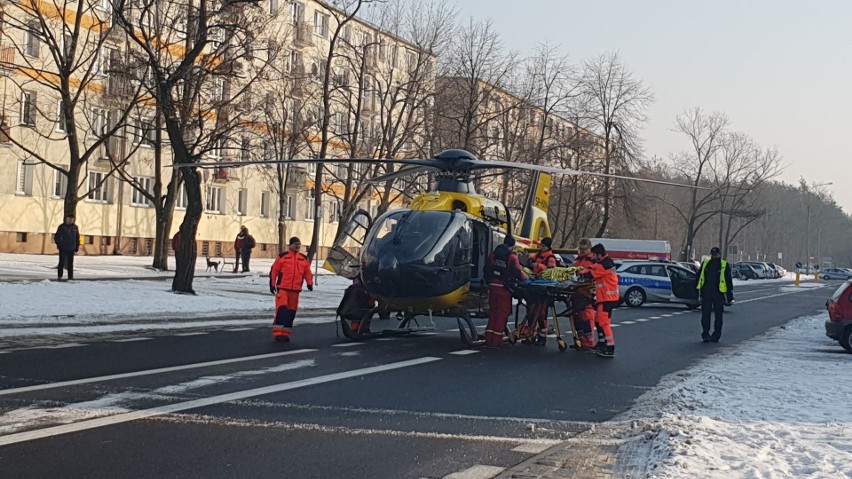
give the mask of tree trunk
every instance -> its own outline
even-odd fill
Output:
[[[76,207],[79,201],[78,190],[80,166],[79,164],[75,165],[72,159],[72,163],[66,175],[68,185],[66,189],[66,194],[64,200],[64,213],[63,218],[59,220],[64,222],[64,217],[71,216],[76,217]]]
[[[188,202],[184,219],[180,227],[180,244],[175,256],[176,264],[175,275],[173,280],[172,289],[175,292],[194,294],[193,283],[197,253],[196,236],[198,224],[202,213],[202,205],[200,185],[200,176],[197,169],[192,167],[184,167],[182,171]]]

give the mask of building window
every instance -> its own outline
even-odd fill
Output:
[[[210,158],[214,161],[219,161],[223,159],[226,145],[226,141],[223,139],[217,139],[214,143],[212,148],[209,153]]]
[[[321,13],[320,11],[315,11],[314,18],[314,34],[324,37],[328,36],[329,19],[329,15]]]
[[[153,251],[154,239],[150,238],[146,238],[145,241],[145,250],[144,254],[148,256],[152,256],[153,255]]]
[[[23,91],[21,101],[21,124],[28,126],[35,126],[36,122],[36,105],[37,93],[30,91]]]
[[[331,201],[329,209],[329,221],[332,223],[338,223],[340,220],[341,212],[340,203],[336,201]]]
[[[108,202],[108,191],[107,174],[103,172],[89,172],[89,182],[88,186],[89,190],[88,198],[90,201],[104,203]]]
[[[294,212],[295,206],[294,199],[293,195],[287,195],[285,199],[285,219],[294,219],[295,215],[295,210]]]
[[[154,178],[148,177],[134,177],[134,181],[136,182],[132,189],[131,204],[135,206],[149,207],[154,206],[152,202],[140,189],[152,195],[154,180]]]
[[[239,215],[247,215],[247,198],[248,194],[246,189],[238,189],[237,213]]]
[[[305,219],[310,221],[314,221],[314,214],[315,198],[313,189],[308,189],[306,197],[306,210]]]
[[[27,242],[27,233],[25,232],[20,232],[16,233],[16,242],[20,243],[24,243]]]
[[[278,0],[269,0],[269,14],[272,15],[277,15],[278,13]]]
[[[201,250],[201,255],[204,256],[209,256],[209,242],[203,240]]]
[[[103,137],[107,130],[107,111],[99,108],[92,108],[91,127],[90,133],[92,138],[99,139]]]
[[[57,102],[56,127],[56,131],[65,133],[67,130],[67,124],[64,113],[63,103],[62,99]]]
[[[261,191],[260,210],[260,217],[270,217],[269,210],[269,200],[270,194],[266,191]]]
[[[243,138],[241,141],[240,157],[240,161],[246,162],[251,160],[251,142],[249,138]]]
[[[153,147],[156,141],[156,134],[154,122],[152,118],[140,118],[136,120],[136,129],[135,140],[140,146]]]
[[[184,184],[180,184],[176,196],[176,202],[175,207],[179,209],[186,209],[188,203],[188,199]]]
[[[222,243],[220,242],[216,242],[214,245],[214,250],[215,256],[221,257],[222,255]]]
[[[289,4],[289,19],[291,24],[297,26],[301,24],[304,17],[304,4],[297,2],[292,2],[292,0]]]
[[[26,56],[38,58],[40,53],[40,44],[41,42],[38,36],[38,32],[40,32],[40,26],[38,21],[29,21],[26,26],[24,42],[25,42],[25,48],[24,52]]]
[[[17,163],[16,188],[16,194],[23,195],[32,195],[32,165],[28,164],[23,160],[18,160]]]
[[[205,210],[210,213],[214,213],[221,214],[223,201],[222,200],[223,193],[221,187],[211,185],[207,187],[207,195],[205,207]]]
[[[67,192],[68,180],[67,175],[63,172],[54,169],[53,173],[54,173],[53,189],[52,196],[55,198],[64,198]]]
[[[129,253],[134,255],[138,254],[138,239],[136,238],[130,238],[129,246],[128,247]]]

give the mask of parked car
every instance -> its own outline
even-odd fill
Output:
[[[840,344],[847,352],[852,353],[852,280],[847,280],[847,282],[840,286],[834,294],[828,301],[826,305],[829,313],[829,319],[825,322],[826,335],[831,338],[837,340]]]
[[[778,278],[782,278],[786,277],[787,273],[786,269],[779,265],[774,263],[769,263],[769,266],[773,268],[776,272]]]
[[[736,272],[740,279],[746,280],[753,279],[760,279],[761,276],[755,269],[751,264],[743,263],[735,263],[733,267],[732,273]]]
[[[697,287],[698,275],[692,271],[676,264],[655,262],[631,262],[621,263],[617,270],[619,277],[619,291],[624,303],[631,307],[639,307],[647,302],[684,304],[691,309],[700,306]]]
[[[749,265],[756,271],[758,275],[758,279],[772,279],[772,275],[767,264],[759,262],[743,262]]]
[[[838,268],[827,268],[820,271],[819,276],[824,280],[845,280],[852,279],[852,275],[848,272],[842,269]]]

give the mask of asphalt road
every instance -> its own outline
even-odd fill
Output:
[[[558,442],[629,409],[637,397],[667,375],[796,317],[820,311],[833,288],[792,291],[789,283],[749,285],[737,288],[737,304],[728,311],[720,344],[701,344],[699,314],[682,306],[653,305],[615,311],[616,359],[609,360],[573,351],[559,353],[552,338],[545,348],[519,345],[501,350],[464,349],[452,319],[436,319],[437,332],[352,343],[336,337],[333,324],[297,326],[292,344],[272,343],[268,327],[257,327],[121,339],[96,336],[62,347],[4,351],[0,358],[0,465],[3,477],[135,477],[438,478],[479,465],[509,467]]]

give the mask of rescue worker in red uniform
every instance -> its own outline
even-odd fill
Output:
[[[306,283],[308,290],[313,292],[313,278],[310,268],[310,260],[300,252],[301,245],[300,238],[292,237],[289,242],[288,251],[282,252],[272,266],[270,274],[270,290],[275,296],[275,314],[272,333],[275,341],[289,341],[298,306],[299,297],[303,284]]]
[[[517,256],[512,250],[516,240],[511,235],[507,235],[503,243],[496,248],[494,252],[489,255],[484,271],[484,276],[488,284],[489,292],[489,319],[485,333],[485,342],[487,347],[493,348],[502,347],[504,333],[512,307],[512,289],[518,282],[526,280],[526,276],[523,272]]]
[[[528,310],[528,323],[536,332],[536,337],[535,344],[539,346],[545,346],[548,329],[547,312],[548,303],[544,300],[534,299],[530,299],[527,304]],[[533,272],[538,275],[547,269],[557,267],[559,263],[552,250],[552,238],[546,237],[540,241],[541,251],[533,257]]]
[[[594,279],[597,305],[595,317],[595,323],[598,329],[604,333],[604,343],[598,343],[596,352],[598,356],[609,358],[614,357],[615,342],[611,324],[611,318],[612,312],[619,303],[618,277],[615,270],[615,262],[607,255],[605,247],[601,244],[596,244],[591,250],[595,257],[595,263],[587,268],[588,274]]]
[[[595,348],[596,344],[594,332],[594,321],[595,313],[594,296],[592,292],[581,291],[573,298],[573,312],[575,321],[575,325],[578,333],[581,347],[591,349]],[[586,238],[582,238],[578,243],[578,254],[573,266],[583,269],[588,269],[595,264],[595,259],[591,251],[592,246],[590,240]]]

